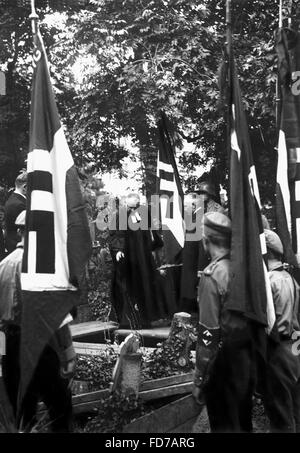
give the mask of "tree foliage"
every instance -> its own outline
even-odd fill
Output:
[[[29,7],[25,5],[25,2],[19,2],[21,6],[5,6],[0,5],[1,26],[0,31],[0,69],[5,72],[6,84],[6,94],[0,97],[0,180],[7,185],[12,185],[18,172],[24,165],[28,147],[30,91],[32,75],[31,59],[32,47],[32,41],[31,26],[29,18],[30,11]],[[47,48],[53,44],[58,30],[54,28],[50,30],[47,26],[43,26],[42,31]],[[42,21],[46,13],[52,11],[48,8],[39,14]]]
[[[129,135],[140,150],[147,193],[153,192],[157,149],[156,123],[161,110],[165,111],[169,119],[177,147],[182,149],[180,159],[183,166],[192,169],[213,160],[212,177],[222,184],[227,183],[226,114],[219,101],[219,69],[223,56],[226,37],[225,14],[225,0],[190,0],[90,0],[84,9],[74,9],[69,5],[63,7],[63,24],[43,22],[42,31],[46,44],[55,90],[73,154],[78,166],[103,171],[117,169],[123,175],[122,160],[129,152],[121,138]],[[234,48],[261,192],[263,201],[273,200],[276,159],[274,148],[276,141],[275,106],[276,60],[274,45],[274,33],[278,25],[278,5],[272,0],[232,0],[232,27]],[[3,163],[3,176],[14,172],[16,166],[20,166],[27,145],[30,86],[31,73],[28,58],[31,47],[28,8],[8,8],[2,16],[0,63],[8,62],[7,75],[13,86],[0,102],[0,119],[7,131],[7,146],[0,145],[0,162],[7,155],[10,160]],[[195,144],[199,151],[186,152],[184,146],[185,141]],[[46,14],[55,11],[49,7],[37,10],[42,20]],[[184,181],[186,187],[192,188],[197,181],[191,177]],[[6,111],[2,106],[6,101]],[[13,152],[5,152],[9,147]],[[297,18],[298,11],[292,16]]]
[[[224,184],[227,176],[226,129],[226,117],[219,105],[219,90],[218,81],[219,69],[223,56],[226,29],[225,24],[225,1],[215,0],[202,2],[177,0],[148,0],[141,2],[130,0],[119,1],[103,0],[94,0],[90,11],[73,18],[77,30],[75,35],[77,46],[95,58],[97,69],[89,79],[89,84],[82,88],[81,93],[84,109],[76,112],[75,124],[79,121],[83,131],[86,125],[93,134],[110,134],[131,135],[139,146],[147,180],[148,192],[153,192],[156,152],[156,123],[161,109],[165,110],[175,132],[176,144],[181,148],[184,139],[195,144],[203,153],[182,153],[181,162],[192,169],[213,159],[213,179]],[[277,5],[270,1],[237,1],[233,1],[233,40],[250,131],[259,180],[264,200],[272,199],[276,161],[274,151],[276,135],[275,114],[275,96],[276,64],[274,44],[274,32],[277,26]],[[101,144],[106,147],[102,136]]]

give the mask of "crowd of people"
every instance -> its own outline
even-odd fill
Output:
[[[190,214],[185,216],[185,241],[180,260],[180,265],[170,266],[171,293],[165,290],[166,298],[173,301],[171,307],[161,300],[166,279],[159,280],[161,265],[154,259],[156,249],[163,249],[163,241],[157,231],[142,227],[142,219],[149,215],[148,211],[143,211],[138,194],[130,194],[127,199],[126,222],[121,229],[117,221],[110,232],[110,246],[115,268],[112,299],[121,324],[129,328],[154,327],[156,319],[166,316],[169,321],[176,310],[190,313],[192,321],[197,327],[196,363],[193,395],[196,401],[206,403],[211,432],[251,432],[253,428],[252,420],[253,398],[258,394],[262,398],[266,413],[269,419],[271,432],[300,432],[300,356],[293,346],[296,335],[300,335],[299,318],[299,286],[283,261],[283,247],[279,236],[272,230],[266,217],[261,215],[266,239],[269,276],[276,318],[275,330],[279,334],[273,337],[266,335],[266,346],[264,358],[260,356],[255,344],[257,340],[252,321],[225,308],[229,291],[230,265],[231,223],[226,207],[221,204],[215,187],[209,181],[202,181],[195,192],[187,194],[184,199],[184,210]],[[201,228],[197,228],[197,222],[201,222]]]
[[[201,237],[201,228],[197,228],[196,223],[200,223],[205,212],[225,212],[225,208],[220,204],[218,195],[212,183],[204,181],[200,183],[197,192],[190,192],[184,198],[184,206],[185,240],[183,249],[174,262],[168,264],[164,251],[164,242],[158,218],[153,218],[151,206],[141,203],[141,196],[136,193],[129,193],[124,203],[112,217],[109,226],[109,246],[114,265],[114,272],[112,286],[112,302],[116,319],[123,328],[147,328],[170,325],[174,312],[185,311],[191,313],[194,321],[197,316],[197,296],[198,270],[203,270],[208,263],[208,259],[203,247]],[[153,212],[158,213],[154,208]]]
[[[170,325],[174,312],[183,311],[191,314],[191,319],[197,330],[196,357],[193,394],[197,402],[206,402],[211,432],[251,432],[253,395],[260,394],[273,432],[300,432],[300,357],[293,346],[299,332],[299,286],[283,261],[283,247],[279,237],[264,219],[269,275],[276,317],[277,339],[267,338],[266,357],[258,359],[251,321],[226,309],[226,302],[229,292],[230,270],[231,223],[226,207],[222,205],[216,188],[209,181],[202,181],[195,191],[184,196],[184,217],[185,243],[177,262],[170,265],[165,261],[163,235],[152,218],[150,208],[142,203],[139,194],[130,193],[110,218],[106,215],[105,222],[108,226],[108,240],[114,268],[112,283],[112,315],[122,328],[139,329]],[[20,379],[20,352],[22,296],[20,278],[26,218],[26,194],[27,174],[23,171],[16,179],[15,189],[10,195],[1,211],[0,248],[0,327],[6,336],[6,353],[3,363],[3,378],[17,424],[23,431],[30,431],[35,427],[38,402],[42,400],[48,409],[53,432],[72,432],[72,402],[70,379],[75,373],[76,357],[68,323],[63,323],[43,351],[21,407],[18,404],[18,390]]]

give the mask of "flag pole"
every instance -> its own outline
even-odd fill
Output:
[[[280,84],[278,70],[277,70],[276,91],[276,97],[275,101],[276,105],[275,110],[275,114],[276,128],[278,133],[279,133],[280,123],[279,114],[281,98],[280,93]],[[279,34],[283,26],[283,0],[279,0],[279,17],[278,22]]]
[[[229,64],[231,62],[232,52],[232,30],[231,11],[231,0],[226,0],[226,42],[227,52],[229,60]]]
[[[32,30],[33,38],[36,36],[38,27],[38,21],[39,17],[36,12],[35,7],[35,0],[31,0],[31,13],[29,17],[29,18],[31,21]]]
[[[226,37],[225,50],[227,66],[227,89],[228,91],[227,98],[227,157],[228,165],[230,170],[231,146],[231,126],[232,128],[231,120],[232,98],[232,89],[231,85],[232,77],[232,32],[231,7],[231,0],[226,0]],[[228,198],[228,207],[230,213],[230,195]],[[230,185],[230,180],[231,176],[229,171],[229,187]]]
[[[279,28],[282,28],[283,20],[283,0],[279,0]]]

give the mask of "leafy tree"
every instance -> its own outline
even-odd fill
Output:
[[[27,87],[29,82],[27,73],[20,70],[19,60],[27,58],[24,51],[28,43],[30,28],[30,24],[26,23],[24,19],[24,8],[1,8],[1,33],[0,60],[2,68],[5,69],[6,83],[6,96],[0,96],[0,178],[7,183],[12,184],[17,172],[23,165],[26,150],[24,148],[28,132],[28,112],[29,92]]]
[[[49,7],[37,11],[41,18],[58,8],[64,15],[63,25],[44,21],[42,30],[51,64],[51,70],[60,110],[67,128],[68,137],[77,165],[92,171],[118,169],[123,174],[121,159],[129,152],[120,139],[129,135],[139,147],[147,192],[153,193],[157,146],[156,123],[161,109],[168,115],[177,146],[183,150],[180,157],[181,164],[192,170],[197,166],[213,161],[212,175],[216,182],[227,183],[226,112],[220,107],[218,79],[225,41],[225,0],[186,1],[182,0],[90,0],[85,7],[75,9],[71,2],[55,2],[49,0]],[[232,10],[234,47],[260,187],[263,201],[273,200],[276,159],[274,149],[276,142],[275,105],[276,63],[274,41],[278,10],[276,3],[270,0],[234,0]],[[28,107],[31,75],[28,60],[31,44],[27,7],[11,8],[2,18],[0,59],[2,66],[6,64],[7,76],[12,84],[7,96],[1,99],[0,116],[2,135],[6,129],[6,140],[13,152],[5,153],[6,146],[0,145],[0,159],[11,159],[11,175],[21,163],[26,148],[28,129]],[[184,140],[194,144],[201,152],[185,152]],[[182,182],[191,189],[198,182],[191,177]],[[74,75],[74,68],[80,61],[81,77]],[[298,21],[299,12],[295,5],[293,17]],[[8,168],[8,160],[2,168]]]
[[[0,9],[1,24],[0,33],[0,70],[4,71],[6,80],[6,94],[0,97],[0,182],[6,186],[12,186],[19,170],[24,166],[28,148],[30,97],[32,74],[31,60],[32,50],[32,36],[30,18],[30,2],[23,0],[7,2],[0,0]],[[80,101],[74,88],[74,80],[71,69],[74,52],[70,51],[68,59],[60,60],[62,47],[73,49],[71,40],[72,30],[64,30],[64,15],[70,13],[75,14],[87,2],[83,0],[77,0],[77,2],[52,0],[47,1],[37,0],[36,4],[40,22],[40,26],[50,64],[50,69],[55,91],[59,102],[59,110],[62,116],[72,120],[72,109],[75,103],[77,110]],[[75,146],[74,160],[78,166],[83,166],[93,160],[92,156],[88,155],[88,148],[84,147],[79,148]],[[55,14],[59,21],[52,21],[50,25],[47,19]],[[70,137],[71,145],[76,139],[76,133]],[[111,166],[117,165],[115,158],[115,163],[110,162]]]
[[[29,2],[21,1],[11,2],[5,5],[3,0],[0,4],[1,27],[0,32],[0,69],[4,70],[6,81],[6,94],[0,98],[0,179],[4,184],[12,185],[19,170],[23,167],[28,148],[30,97],[30,91],[32,75],[31,61],[32,47],[32,35],[29,17],[30,11]],[[58,30],[53,28],[50,31],[46,25],[41,28],[47,48],[52,45]],[[52,10],[47,7],[40,15],[41,20]]]
[[[88,83],[80,89],[81,110],[74,111],[73,124],[80,127],[79,144],[94,137],[98,138],[96,146],[101,146],[101,152],[119,136],[130,134],[139,146],[146,177],[146,188],[153,193],[157,144],[155,124],[162,108],[170,119],[175,136],[177,146],[182,147],[183,139],[195,143],[202,153],[182,153],[181,162],[192,169],[213,159],[213,176],[218,182],[225,183],[227,178],[226,127],[226,117],[219,105],[218,71],[222,59],[225,40],[225,1],[215,0],[203,2],[175,0],[146,0],[139,2],[132,0],[117,1],[109,0],[91,0],[89,11],[72,18],[70,22],[77,30],[75,34],[78,52],[83,50],[96,60],[96,69],[90,77],[86,74]],[[275,121],[275,98],[276,64],[273,35],[277,25],[277,6],[271,0],[237,1],[233,1],[233,37],[236,56],[261,190],[264,201],[272,199],[276,161],[274,151],[276,134]],[[112,157],[120,154],[118,149]],[[94,154],[97,161],[97,149]],[[185,181],[191,187],[191,181]]]

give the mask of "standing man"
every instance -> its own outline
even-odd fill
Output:
[[[131,193],[126,197],[126,208],[120,208],[110,227],[110,249],[115,269],[112,286],[112,295],[118,321],[122,327],[134,329],[143,328],[151,328],[151,323],[165,317],[157,297],[157,287],[155,263],[152,253],[156,248],[161,247],[163,243],[157,232],[151,229],[151,218],[147,206],[141,206],[139,194]]]
[[[249,432],[252,428],[251,418],[252,406],[252,395],[254,384],[253,362],[250,333],[247,328],[246,320],[240,319],[238,314],[234,317],[226,311],[226,302],[228,293],[231,231],[231,220],[222,213],[211,212],[205,214],[203,220],[203,247],[210,257],[211,262],[204,270],[200,279],[198,291],[199,319],[198,334],[196,350],[196,360],[193,396],[199,401],[204,396],[212,432]],[[230,329],[228,323],[230,317]]]
[[[201,223],[204,212],[203,200],[201,196],[196,193],[190,193],[184,196],[184,210],[185,232],[185,240],[182,255],[181,289],[180,306],[180,310],[190,313],[193,318],[197,318],[197,313],[198,309],[197,304],[197,289],[198,279],[197,275],[200,241],[202,236],[201,232],[197,234],[197,228]]]
[[[3,360],[3,377],[8,397],[12,406],[15,418],[17,410],[17,399],[20,376],[19,353],[20,346],[21,322],[21,289],[20,278],[23,253],[25,220],[25,211],[21,211],[24,212],[17,217],[16,222],[17,233],[19,237],[19,241],[14,251],[1,261],[0,266],[0,326],[4,333],[6,338],[6,354]]]
[[[225,215],[225,210],[222,205],[217,202],[217,195],[216,190],[212,184],[208,181],[204,181],[199,184],[198,191],[199,194],[202,199],[202,203],[204,211],[204,213],[215,212],[219,212]],[[198,271],[202,271],[207,266],[209,262],[208,257],[204,249],[203,245],[203,241],[200,241],[199,245],[198,260]]]
[[[17,420],[17,424],[21,423],[21,430],[30,431],[36,423],[36,416],[38,403],[41,398],[48,408],[52,432],[72,432],[72,398],[69,386],[69,378],[74,374],[76,357],[68,324],[63,324],[55,333],[42,353],[22,405],[20,413],[22,420]],[[18,391],[20,378],[20,348],[21,326],[21,314],[22,306],[20,278],[23,253],[26,211],[21,211],[15,222],[20,241],[15,250],[0,263],[0,325],[6,336],[6,353],[3,364],[3,376],[9,399],[12,405],[15,417],[17,414]]]
[[[193,318],[197,317],[197,297],[198,271],[202,271],[209,263],[209,259],[203,247],[202,234],[199,227],[201,223],[204,214],[208,212],[219,212],[224,213],[224,209],[216,200],[216,191],[209,181],[202,181],[199,185],[197,193],[191,193],[186,195],[184,200],[185,218],[185,234],[186,234],[182,257],[183,264],[181,276],[181,310],[191,313]]]
[[[17,177],[15,181],[15,189],[8,199],[5,204],[5,211],[6,233],[5,244],[7,252],[10,253],[15,249],[18,241],[17,232],[17,228],[15,224],[15,221],[19,214],[24,210],[26,210],[26,202],[27,172],[23,170]]]
[[[269,355],[267,365],[266,391],[265,404],[267,414],[269,418],[272,432],[300,432],[300,358],[297,350],[293,351],[293,340],[296,340],[300,330],[299,323],[299,287],[296,281],[287,271],[282,263],[283,251],[283,246],[279,237],[275,232],[266,229],[265,232],[269,273],[275,309],[277,328],[280,338],[280,344],[269,343]]]

